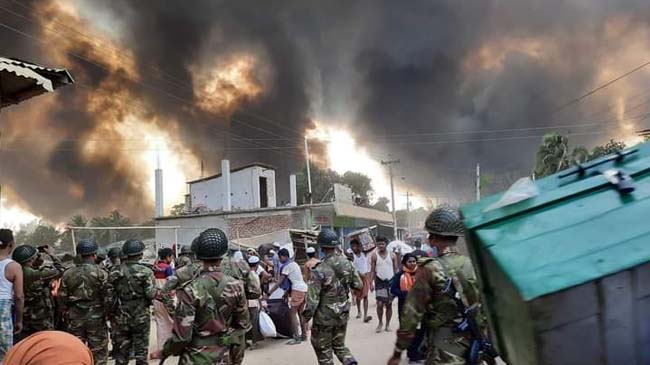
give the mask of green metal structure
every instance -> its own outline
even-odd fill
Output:
[[[481,281],[487,311],[496,344],[503,356],[512,364],[571,364],[575,363],[620,364],[649,364],[650,358],[638,350],[641,345],[650,345],[650,327],[638,323],[640,313],[648,314],[646,321],[650,321],[650,301],[645,302],[650,293],[639,281],[650,280],[650,210],[650,144],[642,144],[619,155],[608,156],[536,181],[537,196],[507,206],[490,210],[490,206],[501,199],[502,193],[461,208],[467,230],[467,244]],[[618,185],[611,182],[606,176],[632,178]]]

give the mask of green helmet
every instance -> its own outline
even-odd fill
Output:
[[[214,228],[206,230],[200,234],[197,241],[195,254],[199,260],[209,260],[221,258],[228,252],[228,239],[226,235],[222,230]]]
[[[322,247],[338,247],[340,243],[338,234],[334,230],[328,229],[322,229],[317,237],[317,243]]]
[[[94,242],[89,240],[80,240],[77,246],[77,253],[81,256],[89,256],[97,253],[98,249],[98,245]]]
[[[195,254],[196,254],[197,250],[196,251],[199,240],[199,236],[196,236],[191,243],[190,247],[190,251]]]
[[[123,250],[124,254],[128,256],[128,257],[137,256],[143,253],[145,246],[143,242],[141,240],[137,239],[130,239],[125,242],[123,246]]]
[[[180,254],[187,255],[191,254],[192,252],[192,250],[190,246],[188,245],[184,245],[181,247]]]
[[[119,247],[112,247],[108,252],[108,256],[109,258],[113,258],[120,257],[122,249]]]
[[[450,207],[440,207],[435,209],[430,213],[425,222],[425,229],[430,233],[442,236],[460,236],[464,235],[464,227],[458,211]]]
[[[38,255],[38,251],[35,247],[28,245],[20,245],[15,248],[12,254],[12,259],[22,265],[32,259],[36,258]]]
[[[99,248],[97,252],[97,258],[101,260],[105,260],[107,256],[107,251],[105,249],[101,248]]]

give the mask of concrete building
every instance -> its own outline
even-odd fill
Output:
[[[188,182],[189,188],[190,206],[186,208],[189,212],[199,212],[239,210],[246,210],[272,207],[276,207],[275,168],[271,166],[259,163],[250,164],[229,171],[229,163],[225,159],[222,163],[222,173]],[[228,182],[227,174],[229,174],[229,187],[227,186]],[[226,193],[230,189],[230,194]]]
[[[268,235],[274,232],[290,230],[309,230],[320,227],[329,227],[337,229],[342,235],[359,228],[379,224],[392,225],[392,216],[388,213],[368,208],[353,205],[350,188],[340,186],[334,186],[335,202],[296,206],[296,186],[294,174],[290,178],[292,202],[289,206],[276,207],[276,192],[275,169],[271,166],[257,163],[231,169],[228,160],[223,160],[222,165],[222,173],[188,182],[190,192],[186,197],[186,214],[179,216],[156,217],[156,244],[166,246],[176,242],[182,245],[188,245],[202,231],[208,228],[219,228],[225,231],[232,241]]]
[[[332,202],[319,204],[256,209],[227,212],[213,212],[156,218],[156,226],[161,228],[156,229],[156,242],[163,245],[167,245],[175,242],[177,236],[178,244],[187,245],[203,230],[209,228],[220,228],[228,234],[231,240],[265,235],[274,232],[290,229],[308,230],[318,226],[323,227],[336,228],[343,236],[353,230],[377,224],[391,225],[392,216],[388,213],[344,203]]]

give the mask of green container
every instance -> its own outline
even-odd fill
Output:
[[[535,182],[539,191],[537,196],[508,206],[488,211],[488,207],[500,199],[502,195],[495,195],[461,208],[467,230],[468,247],[480,279],[493,337],[503,358],[514,365],[566,365],[570,364],[633,365],[650,365],[650,144],[643,144],[624,152],[629,154],[617,160],[605,157],[587,164],[602,163],[582,173],[562,177],[573,168]],[[634,180],[635,190],[625,195],[601,173],[613,168],[628,175]]]

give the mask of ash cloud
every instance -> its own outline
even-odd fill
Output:
[[[579,122],[609,99],[596,97],[589,104],[553,114],[554,108],[590,88],[601,78],[600,69],[610,66],[612,76],[642,62],[648,53],[627,53],[623,68],[611,67],[615,53],[625,49],[625,36],[643,37],[639,30],[648,26],[650,5],[641,0],[606,3],[587,1],[466,1],[451,0],[395,2],[362,0],[349,2],[170,1],[94,1],[82,1],[83,7],[119,20],[122,48],[131,53],[141,82],[127,82],[119,69],[108,71],[71,56],[63,66],[52,54],[56,44],[41,45],[8,30],[0,29],[4,55],[70,68],[79,83],[109,94],[123,92],[138,105],[125,105],[124,112],[135,112],[166,130],[174,125],[178,139],[206,165],[207,173],[216,172],[219,158],[229,157],[235,165],[257,160],[278,166],[279,200],[288,200],[286,176],[302,165],[301,151],[236,150],[224,151],[222,147],[300,146],[299,137],[316,113],[348,120],[350,128],[378,153],[402,156],[401,174],[409,176],[411,183],[427,193],[448,189],[450,194],[462,195],[471,190],[473,167],[479,161],[487,171],[530,171],[538,139],[447,144],[418,144],[413,142],[496,138],[504,134],[464,134],[442,137],[381,138],[377,135],[535,127]],[[150,217],[152,210],[145,183],[151,171],[140,171],[122,163],[123,153],[110,158],[85,159],[78,144],[108,122],[107,111],[91,110],[87,89],[75,85],[6,110],[0,115],[10,143],[2,153],[2,178],[32,211],[58,223],[78,211],[92,217],[116,208],[137,219]],[[191,66],[201,59],[218,59],[242,51],[251,53],[268,74],[262,95],[245,103],[231,115],[215,115],[193,108]],[[43,34],[42,20],[31,23],[5,12],[0,21],[32,34]],[[19,139],[31,137],[36,130],[53,149],[31,148]],[[224,132],[254,138],[287,138],[252,145]],[[72,51],[93,59],[95,55],[88,44],[77,44]],[[46,7],[50,0],[24,3],[36,8]],[[590,144],[602,137],[583,137],[576,142]],[[259,129],[250,129],[235,118]],[[19,13],[21,7],[9,6]]]

